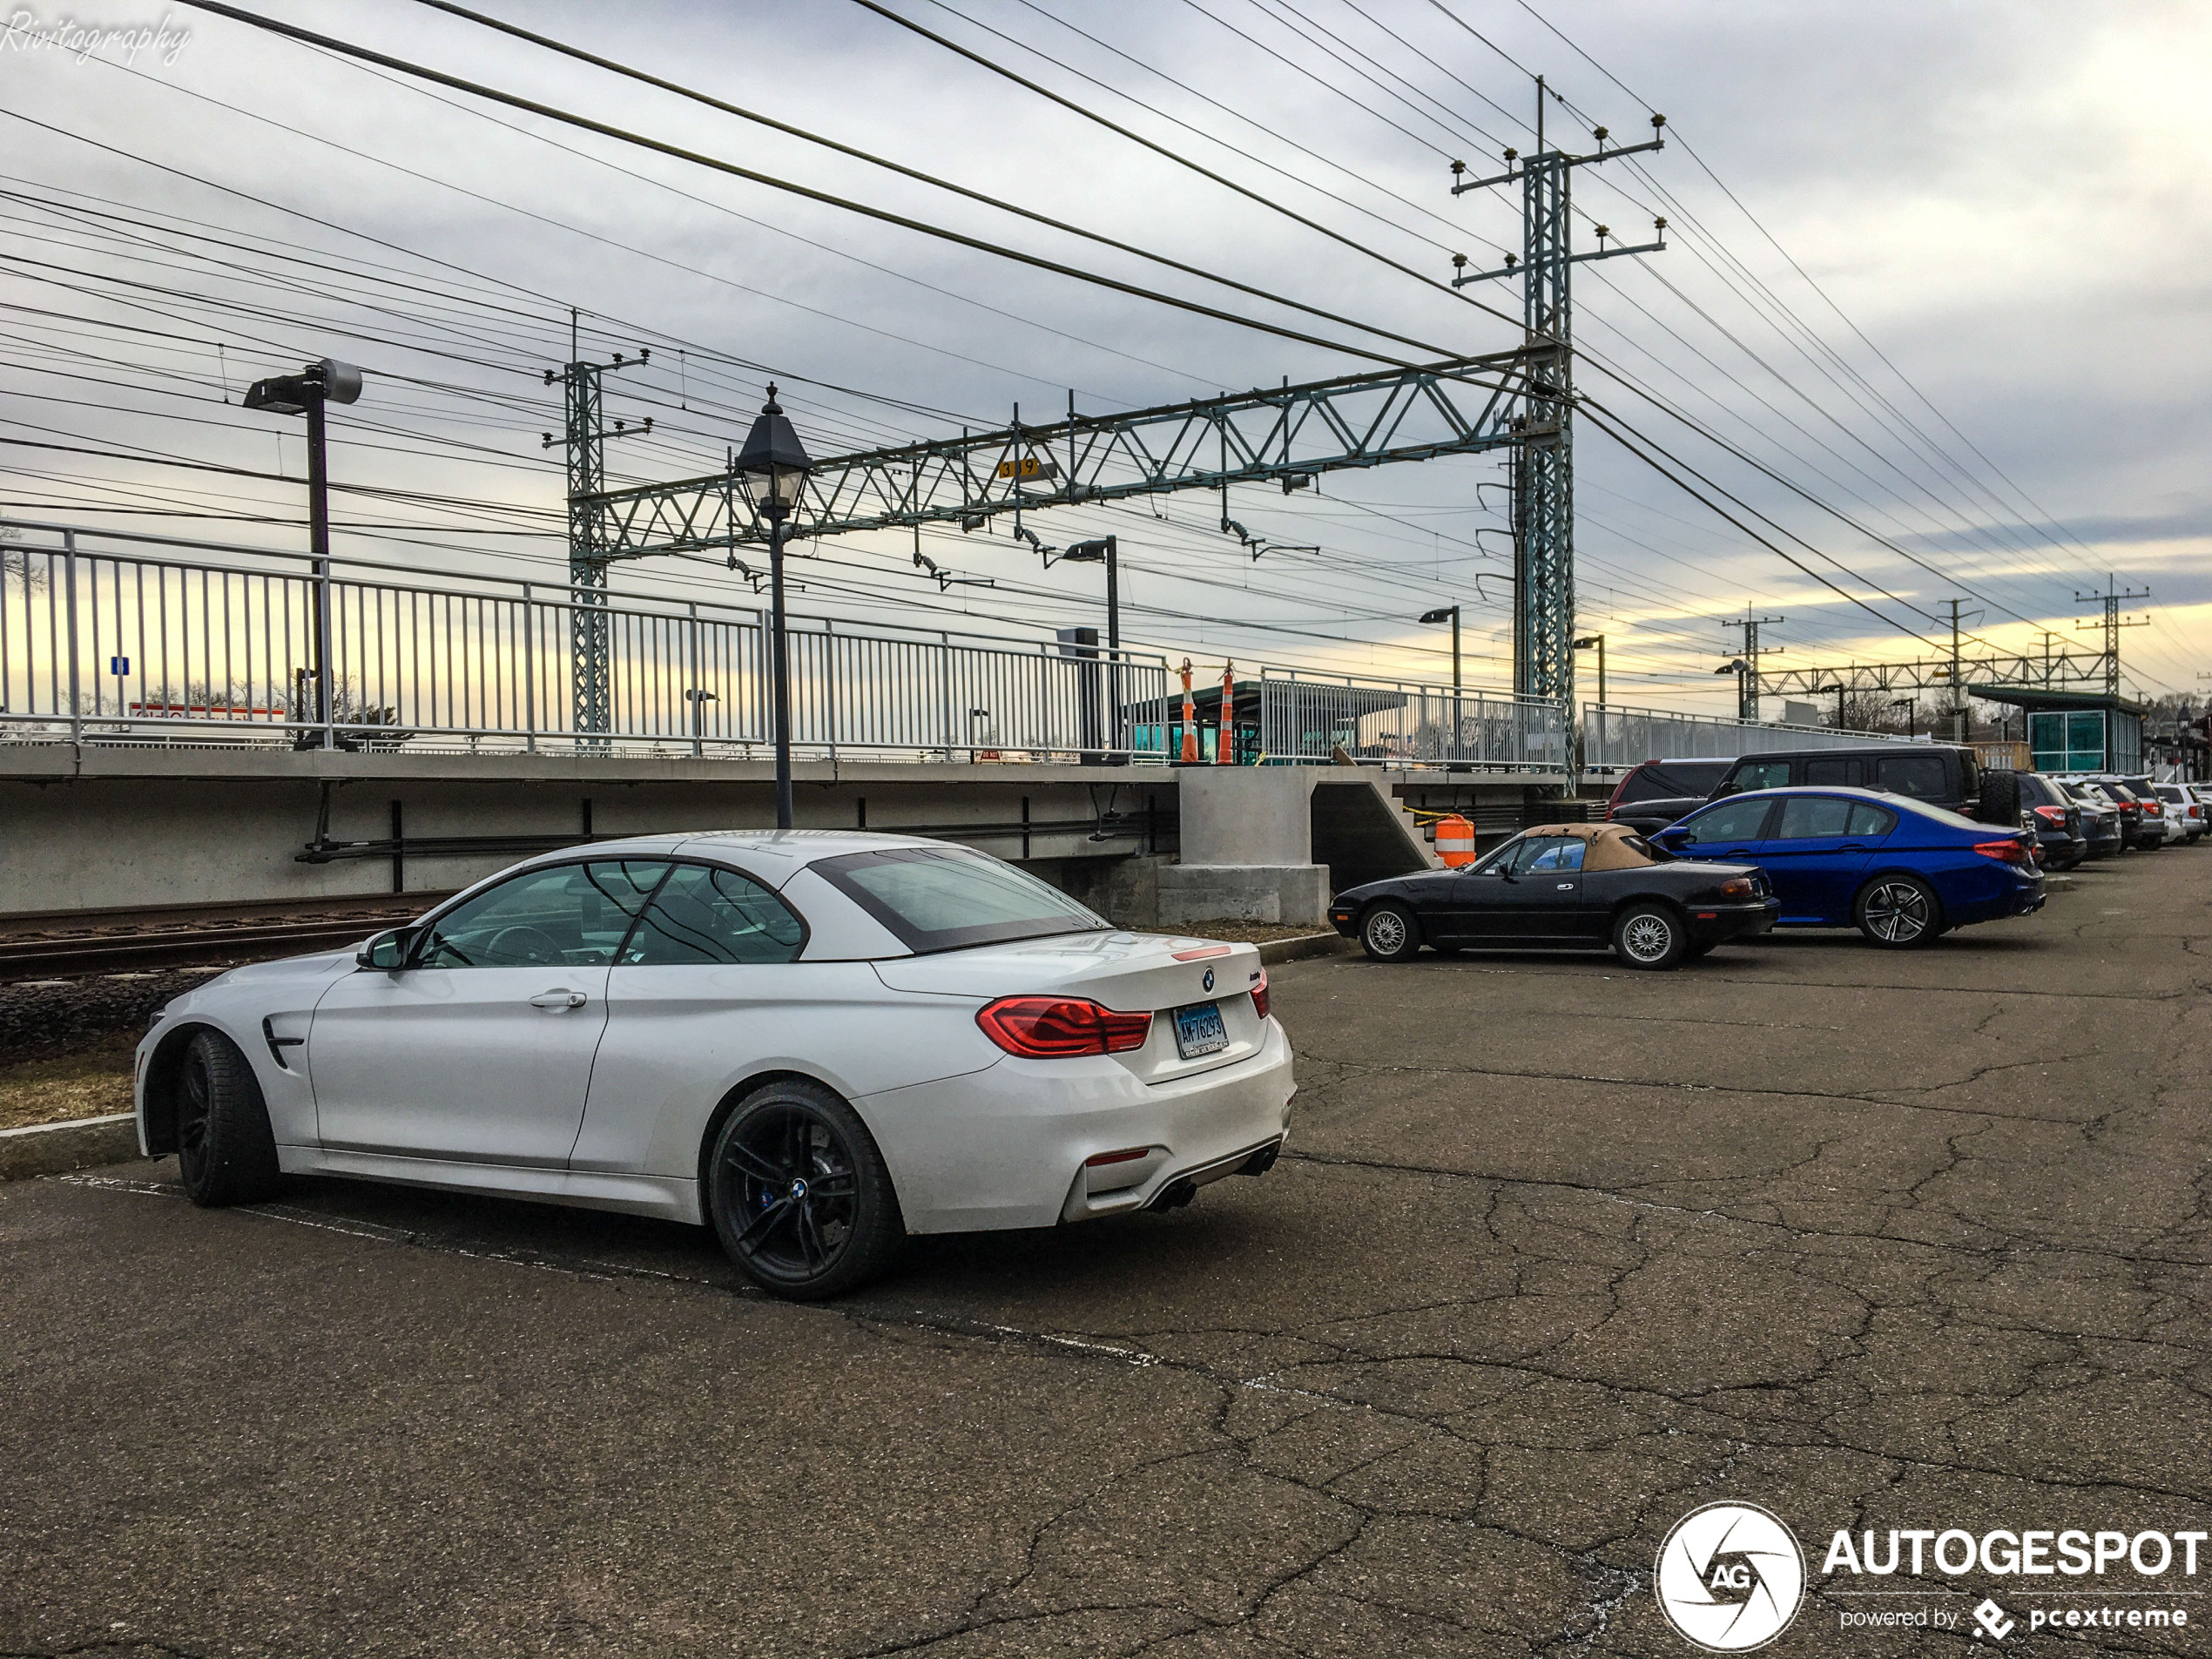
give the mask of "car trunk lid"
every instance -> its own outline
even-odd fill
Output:
[[[1189,937],[1098,930],[877,961],[873,967],[884,984],[893,990],[973,999],[978,1008],[1001,996],[1055,995],[1093,1001],[1111,1010],[1152,1013],[1152,1026],[1143,1047],[1112,1056],[1147,1082],[1165,1082],[1244,1059],[1264,1041],[1264,1028],[1249,994],[1260,984],[1263,970],[1255,947]],[[1176,1011],[1210,1006],[1217,1010],[1226,1043],[1215,1050],[1185,1057],[1177,1041]]]

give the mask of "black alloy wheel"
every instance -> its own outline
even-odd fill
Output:
[[[1683,957],[1689,943],[1681,918],[1667,907],[1655,902],[1629,907],[1615,921],[1613,938],[1615,953],[1625,965],[1645,971],[1674,968]]]
[[[233,1043],[216,1031],[204,1029],[191,1041],[178,1074],[175,1096],[177,1141],[181,1183],[191,1203],[206,1208],[253,1203],[271,1196],[280,1184],[281,1173],[263,1095],[249,1063]]]
[[[1397,900],[1383,900],[1370,907],[1360,921],[1359,939],[1363,950],[1373,961],[1395,962],[1410,959],[1420,950],[1420,929],[1412,910]]]
[[[906,1237],[904,1224],[887,1170],[867,1129],[846,1103],[821,1084],[794,1079],[765,1084],[739,1104],[723,1125],[711,1152],[707,1186],[711,1218],[725,1251],[750,1279],[772,1294],[797,1301],[842,1295],[882,1273]]]
[[[1919,948],[1932,943],[1943,930],[1940,904],[1932,887],[1918,877],[1903,874],[1879,877],[1862,890],[1855,904],[1855,921],[1864,937],[1878,948],[1894,949]]]

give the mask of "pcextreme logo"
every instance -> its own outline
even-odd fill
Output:
[[[1737,1502],[1716,1502],[1696,1508],[1676,1523],[1660,1546],[1655,1577],[1656,1600],[1669,1625],[1686,1640],[1711,1652],[1743,1653],[1767,1645],[1790,1627],[1802,1602],[1805,1576],[1804,1558],[1794,1535],[1778,1517],[1757,1506]]]

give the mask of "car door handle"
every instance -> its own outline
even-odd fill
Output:
[[[1556,890],[1564,892],[1575,890],[1575,884],[1572,882],[1561,882],[1556,885]]]
[[[1860,844],[1844,844],[1838,850],[1843,853],[1864,853],[1871,850],[1867,846]]]
[[[582,992],[562,988],[540,993],[529,999],[531,1007],[545,1009],[572,1009],[584,1006],[589,998]]]

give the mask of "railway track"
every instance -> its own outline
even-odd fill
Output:
[[[423,907],[417,901],[401,907],[351,908],[335,914],[247,918],[222,921],[177,921],[154,927],[119,925],[91,929],[57,929],[0,936],[0,982],[138,971],[250,960],[267,960],[354,943],[384,927],[412,920]]]

